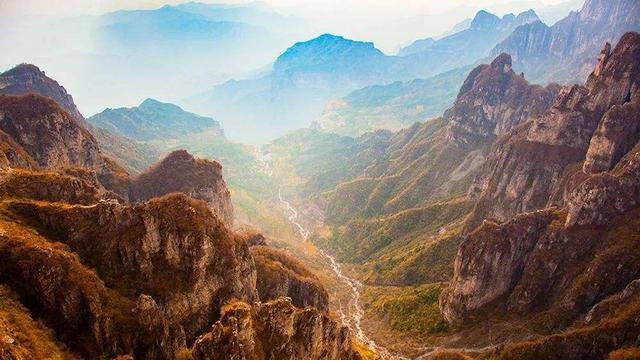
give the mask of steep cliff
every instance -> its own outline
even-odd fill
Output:
[[[472,216],[467,221],[466,229],[470,231],[484,219],[503,221],[518,213],[542,208],[548,205],[562,204],[568,185],[575,185],[571,178],[579,177],[579,173],[571,170],[581,167],[578,163],[585,161],[584,168],[590,172],[596,169],[596,159],[604,158],[604,168],[610,168],[612,160],[621,158],[621,152],[629,149],[636,139],[633,111],[637,109],[638,88],[640,84],[640,65],[637,60],[640,55],[640,34],[627,32],[622,38],[612,53],[608,53],[609,45],[605,46],[604,55],[584,86],[578,85],[563,88],[556,98],[552,107],[540,116],[518,127],[510,134],[497,141],[483,170],[484,176],[478,178],[472,189],[472,197],[480,195]],[[628,126],[630,130],[617,137],[609,129],[613,120],[620,127]],[[584,159],[591,146],[591,154]],[[619,117],[630,119],[625,122]]]
[[[550,110],[505,137],[498,145],[497,157],[504,160],[492,169],[489,185],[482,194],[471,221],[477,221],[479,213],[504,215],[500,220],[511,219],[501,224],[486,220],[470,234],[460,248],[455,262],[453,279],[441,299],[441,308],[448,321],[461,322],[501,311],[522,316],[543,313],[531,322],[547,332],[564,328],[589,311],[597,303],[622,290],[640,275],[640,255],[637,244],[640,187],[637,181],[640,171],[640,146],[637,135],[632,131],[619,134],[620,128],[635,128],[640,117],[637,106],[638,100],[640,34],[630,33],[624,35],[610,56],[603,58],[584,86],[574,86],[561,92]],[[599,358],[630,340],[624,336],[632,327],[629,316],[604,333],[611,337],[594,358]],[[568,195],[552,207],[516,215],[512,214],[547,206],[553,185],[568,183],[559,180],[562,175],[581,179],[564,192]],[[504,202],[501,197],[488,197],[492,184],[501,184],[513,201]],[[576,334],[553,342],[543,342],[541,346],[561,346],[557,341],[583,341],[582,335]],[[585,162],[585,166],[567,172],[563,169],[570,164]],[[575,342],[571,358],[581,358]],[[589,153],[589,158],[605,160],[583,162]],[[617,131],[610,132],[614,120]],[[547,157],[536,155],[536,149]],[[559,353],[570,350],[556,348]],[[522,207],[510,207],[520,202]]]
[[[133,179],[129,193],[132,201],[143,201],[155,197],[174,192],[182,192],[193,198],[205,201],[214,212],[230,227],[233,223],[233,208],[229,191],[223,178],[222,166],[218,162],[202,159],[196,159],[185,150],[179,150],[173,152],[152,167]]]
[[[5,167],[12,167],[28,169],[34,169],[38,167],[37,163],[30,156],[11,136],[0,130],[0,166]]]
[[[301,308],[314,307],[322,311],[328,311],[329,305],[329,297],[327,292],[318,277],[312,273],[301,263],[286,252],[265,246],[252,246],[251,251],[255,263],[257,274],[257,289],[260,300],[264,302],[282,297],[288,297],[294,305]]]
[[[463,84],[453,107],[445,112],[444,118],[450,122],[447,134],[447,139],[460,146],[468,146],[496,135],[503,135],[519,124],[539,115],[549,108],[559,90],[559,86],[552,84],[545,88],[537,85],[531,85],[522,77],[516,74],[512,69],[512,57],[504,53],[496,57],[490,65],[482,65],[474,69],[469,75]]]
[[[597,59],[594,55],[605,42],[616,43],[626,31],[640,31],[640,4],[634,0],[587,0],[580,11],[571,13],[566,17],[550,27],[538,21],[518,27],[512,34],[494,48],[491,53],[493,57],[505,51],[514,57],[514,67],[519,71],[524,71],[527,77],[537,82],[546,83],[550,81],[557,81],[565,83],[582,82],[597,63]]]
[[[17,66],[1,74],[0,75],[0,94],[24,95],[30,93],[38,94],[51,99],[58,104],[75,120],[83,127],[88,128],[86,121],[75,104],[71,95],[57,82],[49,77],[35,65],[25,63]]]
[[[48,76],[35,65],[27,64],[21,64],[4,73],[0,74],[0,94],[19,95],[36,94],[55,101],[79,126],[91,132],[99,142],[102,152],[106,155],[121,162],[129,172],[139,173],[160,157],[160,151],[151,145],[138,143],[130,139],[93,126],[85,120],[75,104],[71,95],[56,81]]]
[[[97,143],[89,131],[79,125],[75,119],[65,111],[53,100],[33,94],[19,96],[7,95],[0,95],[0,129],[10,136],[17,143],[37,162],[39,167],[49,169],[61,169],[65,167],[77,166],[98,169],[102,164],[102,157],[99,151]]]
[[[303,359],[332,359],[347,360],[360,358],[352,349],[351,339],[347,328],[339,326],[337,321],[313,308],[297,309],[288,301],[282,299],[252,306],[242,303],[235,303],[225,306],[220,320],[214,324],[212,331],[197,339],[193,348],[193,359],[210,360],[235,358],[242,359],[281,359],[286,360]]]
[[[188,339],[192,339],[200,331],[208,326],[217,315],[217,310],[224,302],[233,298],[252,302],[257,297],[255,291],[255,270],[247,244],[237,241],[218,218],[202,202],[177,194],[153,200],[147,203],[130,205],[102,202],[89,206],[42,205],[18,201],[10,204],[11,211],[28,220],[43,233],[66,244],[79,255],[84,263],[96,270],[107,286],[130,296],[142,293],[152,296],[159,304],[171,319],[181,324]]]

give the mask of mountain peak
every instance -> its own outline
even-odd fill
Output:
[[[381,51],[375,48],[372,42],[365,42],[348,39],[341,36],[326,33],[317,37],[307,41],[296,43],[277,58],[274,68],[275,72],[280,72],[293,69],[325,69],[333,71],[355,66],[361,61],[369,61],[380,58],[386,57]]]
[[[500,18],[495,15],[484,10],[479,10],[472,21],[470,28],[473,29],[490,29],[495,28],[500,21]]]
[[[22,63],[3,73],[0,75],[4,76],[27,75],[25,74],[34,75],[44,75],[44,72],[42,71],[35,65],[27,63]]]
[[[533,9],[529,9],[529,10],[523,12],[517,15],[516,19],[520,24],[531,22],[538,20],[539,20],[539,18],[537,14]]]
[[[338,44],[343,43],[352,45],[365,46],[373,48],[374,46],[372,42],[366,42],[349,39],[339,35],[335,35],[330,33],[326,33],[307,41],[303,42],[299,42],[294,45],[294,48],[296,45],[313,44]]]
[[[76,106],[71,95],[56,81],[46,76],[45,72],[33,64],[23,63],[5,72],[0,74],[0,93],[18,95],[33,93],[39,94],[53,100],[57,103],[66,111],[83,127],[88,127],[88,125]]]

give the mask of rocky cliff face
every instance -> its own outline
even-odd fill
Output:
[[[509,220],[501,224],[486,220],[472,232],[461,246],[455,261],[453,280],[441,298],[441,308],[448,321],[464,322],[473,317],[498,311],[526,315],[544,312],[546,331],[561,329],[569,325],[606,297],[621,291],[640,274],[640,257],[635,239],[639,229],[637,206],[640,202],[640,188],[637,181],[640,171],[640,145],[633,130],[621,134],[619,129],[634,129],[640,116],[637,110],[638,97],[640,36],[636,32],[624,35],[610,55],[603,57],[585,85],[566,88],[559,94],[552,108],[541,116],[518,128],[498,142],[490,172],[491,176],[470,221],[491,217]],[[547,207],[553,186],[572,184],[565,197],[553,207],[512,216],[517,213]],[[628,340],[623,334],[628,324],[610,334],[616,347]],[[610,342],[605,346],[600,351],[615,348]],[[571,163],[584,165],[566,169]],[[574,181],[563,181],[563,177],[572,177]],[[576,349],[574,354],[584,354]]]
[[[231,203],[230,193],[223,178],[222,166],[218,162],[201,159],[196,159],[186,151],[179,150],[172,153],[133,180],[130,189],[130,197],[132,201],[142,201],[173,192],[182,192],[193,198],[205,201],[216,214],[230,227],[233,223],[233,207]]]
[[[327,292],[318,277],[312,273],[298,261],[283,251],[264,246],[252,246],[251,251],[256,266],[257,276],[257,288],[260,300],[264,302],[282,297],[288,297],[295,306],[301,308],[314,307],[322,311],[329,311],[329,297]]]
[[[98,170],[103,162],[97,143],[91,134],[84,128],[78,125],[77,121],[52,100],[38,95],[29,94],[20,96],[0,95],[0,129],[7,134],[17,143],[37,162],[39,167],[47,169],[61,169],[67,167],[77,166],[90,168]]]
[[[42,206],[25,203],[15,203],[10,206],[13,211],[32,221],[34,225],[52,238],[65,243],[82,258],[85,264],[95,269],[108,286],[126,294],[144,293],[153,296],[169,317],[183,326],[187,339],[191,339],[214,320],[218,309],[224,302],[233,298],[248,301],[257,299],[255,291],[255,269],[247,245],[236,240],[204,203],[177,194],[153,200],[145,204],[125,205],[103,202],[88,207]]]
[[[3,131],[0,131],[0,167],[13,167],[27,169],[34,169],[38,167],[37,163],[32,158],[13,138]]]
[[[0,94],[21,95],[36,94],[54,101],[81,127],[89,130],[99,142],[103,154],[118,160],[129,172],[139,173],[159,158],[160,154],[159,150],[148,144],[138,143],[130,139],[93,126],[87,122],[77,108],[72,97],[58,82],[46,76],[44,72],[34,65],[28,64],[22,64],[0,75]],[[146,124],[150,128],[154,127]]]
[[[303,359],[332,359],[347,360],[360,358],[352,351],[351,339],[347,328],[339,326],[337,321],[313,308],[303,310],[295,308],[289,301],[279,300],[252,306],[242,303],[235,303],[225,307],[220,320],[215,324],[210,332],[197,339],[193,348],[193,359],[211,360],[235,358],[240,359],[281,359],[286,360]]]
[[[625,117],[634,118],[633,111],[637,108],[640,67],[636,59],[640,56],[640,36],[636,33],[626,33],[612,53],[608,55],[607,46],[596,69],[589,77],[585,86],[576,85],[563,88],[556,98],[552,107],[542,115],[519,127],[496,143],[483,171],[487,175],[472,188],[476,194],[481,193],[473,214],[468,221],[466,228],[470,230],[484,219],[503,221],[520,212],[538,209],[554,204],[561,204],[566,193],[566,185],[576,185],[570,178],[579,176],[579,172],[570,172],[585,160],[584,169],[588,172],[602,168],[609,169],[614,159],[619,159],[623,151],[628,151],[636,139],[635,120],[624,121]],[[621,128],[629,127],[629,131],[617,136],[611,129],[613,120]],[[591,147],[591,155],[586,155]]]
[[[75,120],[87,129],[88,125],[76,106],[71,95],[56,81],[46,76],[45,72],[40,70],[37,66],[29,64],[21,64],[12,69],[0,74],[0,93],[5,94],[22,95],[30,93],[39,94],[53,100],[58,104]]]
[[[539,115],[549,108],[559,89],[558,85],[550,85],[545,88],[535,85],[531,85],[522,77],[516,74],[512,69],[512,61],[509,55],[504,53],[496,57],[490,65],[481,65],[473,70],[462,85],[454,106],[445,112],[444,118],[450,122],[447,134],[447,139],[460,146],[472,146],[484,139],[497,135],[503,135],[519,124]]]
[[[305,310],[296,309],[288,301],[278,300],[274,304],[285,303],[285,307],[258,303],[252,307],[260,310],[253,322],[240,323],[235,329],[242,334],[256,334],[255,348],[244,347],[247,358],[263,358],[264,351],[271,351],[277,359],[283,354],[292,354],[293,358],[353,358],[350,332],[320,311],[327,310],[327,294],[315,276],[288,255],[266,247],[263,241],[232,233],[206,203],[189,198],[183,194],[172,194],[143,203],[127,204],[94,186],[97,182],[90,172],[75,170],[66,175],[3,168],[0,179],[0,281],[15,291],[28,309],[54,332],[57,338],[83,358],[111,357],[125,353],[141,359],[173,359],[188,352],[208,358],[222,355],[217,351],[198,352],[200,339],[190,351],[193,342],[216,321],[221,320],[214,328],[230,326],[225,317],[226,304],[232,301],[242,301],[250,304],[260,299],[275,299],[286,296]],[[215,340],[216,349],[235,349],[237,342],[233,334]],[[251,252],[246,240],[259,243]]]
[[[527,77],[537,82],[557,81],[570,83],[582,81],[594,67],[598,60],[594,55],[605,42],[616,43],[626,31],[640,31],[640,4],[634,0],[587,0],[579,12],[573,12],[566,17],[550,27],[540,22],[536,22],[519,27],[508,37],[491,51],[492,57],[504,52],[511,54],[514,59],[514,67],[519,71],[524,71]]]

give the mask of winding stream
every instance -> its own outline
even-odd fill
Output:
[[[348,304],[349,316],[345,315],[341,305],[339,311],[343,324],[349,327],[354,333],[358,341],[373,350],[384,359],[407,359],[400,356],[391,354],[389,351],[377,344],[370,338],[366,334],[361,327],[361,322],[364,312],[360,304],[360,289],[362,285],[359,281],[344,274],[340,265],[333,256],[322,250],[318,249],[321,254],[327,261],[330,268],[337,278],[349,287],[351,291],[350,299]],[[291,204],[282,197],[282,186],[280,186],[278,192],[279,200],[289,221],[296,227],[303,241],[307,241],[310,233],[298,220],[299,213]]]

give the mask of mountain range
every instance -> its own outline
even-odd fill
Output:
[[[415,293],[427,285],[440,289],[440,312],[427,311],[408,298],[388,296],[385,304],[374,298],[367,304],[377,310],[372,314],[403,335],[396,323],[422,314],[421,321],[433,325],[446,320],[452,328],[465,334],[467,338],[449,338],[449,347],[486,346],[481,352],[499,358],[604,358],[620,346],[636,346],[636,341],[624,334],[637,333],[637,269],[637,208],[639,196],[637,180],[638,120],[637,93],[640,35],[626,32],[615,46],[607,43],[584,85],[534,85],[513,70],[513,59],[507,54],[499,54],[491,63],[473,68],[463,83],[454,104],[438,119],[416,124],[398,132],[378,131],[355,139],[310,131],[285,137],[266,147],[273,157],[291,163],[303,181],[297,190],[298,196],[324,209],[325,219],[312,241],[357,269],[361,280],[375,289],[412,288]],[[444,328],[405,325],[436,342]],[[494,341],[511,343],[504,347],[493,347]],[[439,301],[419,303],[430,309]]]
[[[267,75],[256,79],[237,81],[230,81],[185,102],[186,107],[200,113],[208,114],[220,119],[231,138],[254,143],[263,143],[296,128],[307,127],[320,113],[328,100],[370,85],[382,85],[401,80],[412,80],[470,64],[487,55],[491,48],[510,33],[518,25],[537,20],[535,13],[531,11],[514,16],[508,15],[501,19],[482,10],[475,17],[470,28],[439,40],[423,52],[404,57],[385,55],[371,43],[351,40],[340,36],[325,34],[311,40],[294,44],[275,60],[272,71]],[[251,124],[255,121],[266,122],[268,131],[253,132]]]
[[[629,31],[640,31],[640,25],[637,20],[640,15],[640,4],[633,0],[611,2],[604,0],[587,0],[580,11],[572,12],[566,17],[551,26],[539,22],[535,22],[519,27],[507,38],[492,50],[492,56],[506,51],[514,57],[514,66],[518,71],[522,71],[533,81],[544,83],[550,81],[569,83],[581,82],[588,74],[598,61],[597,57],[593,56],[595,49],[599,49],[605,42],[616,43],[623,33]]]
[[[163,99],[180,99],[208,89],[214,84],[233,77],[239,77],[267,66],[290,44],[313,34],[305,22],[296,17],[283,15],[259,2],[243,4],[215,4],[188,2],[141,10],[121,10],[99,15],[88,15],[61,19],[46,17],[25,18],[12,25],[12,36],[3,37],[3,44],[15,50],[2,59],[1,68],[9,68],[20,62],[34,63],[44,68],[67,86],[76,96],[76,100],[83,113],[92,114],[109,107],[132,106],[149,97]],[[91,86],[85,82],[86,77],[93,79]],[[45,47],[51,49],[46,52],[38,51]],[[12,43],[18,36],[21,43]]]
[[[542,84],[550,82],[571,83],[584,79],[595,64],[597,57],[592,55],[597,53],[605,42],[614,42],[626,31],[639,30],[635,14],[639,11],[637,2],[616,3],[611,6],[598,1],[585,1],[581,11],[573,12],[550,27],[539,21],[517,27],[506,39],[490,50],[491,55],[483,60],[488,62],[503,52],[512,55],[514,70],[523,73],[528,80]],[[353,136],[379,128],[395,130],[409,125],[414,121],[423,121],[438,115],[454,102],[456,93],[470,67],[463,67],[429,78],[394,84],[373,86],[357,90],[342,98],[328,102],[322,114],[313,122],[317,128]],[[582,38],[591,33],[598,33],[596,37]],[[465,46],[455,51],[465,51]],[[455,40],[459,34],[450,36]]]
[[[547,27],[531,12],[499,18],[483,11],[454,34],[415,43],[401,56],[387,56],[372,44],[329,34],[292,45],[276,59],[271,70],[253,79],[227,82],[183,107],[147,97],[136,106],[108,108],[86,119],[66,87],[35,65],[24,63],[0,74],[0,358],[19,359],[339,360],[410,359],[576,359],[612,360],[640,358],[640,44],[638,0],[586,0],[582,9]],[[236,6],[190,3],[153,10],[114,12],[104,29],[130,35],[155,51],[181,38],[212,35],[202,24],[288,29],[292,24],[260,2]],[[450,44],[435,66],[450,70],[427,77],[431,64],[414,61]],[[229,132],[257,143],[275,138],[260,149],[228,140]],[[187,111],[193,105],[220,112],[209,117]],[[310,128],[308,117],[334,98]],[[467,45],[475,60],[453,58]],[[166,44],[148,44],[158,33]]]
[[[206,131],[214,132],[222,136],[224,135],[219,123],[213,119],[186,112],[176,105],[165,103],[152,99],[146,99],[139,106],[130,108],[107,109],[87,119],[94,126],[105,129],[114,134],[140,141],[159,139],[173,139],[185,136],[191,133],[198,133]]]
[[[24,65],[8,73],[14,84],[9,90],[30,88],[30,94],[0,94],[0,205],[2,212],[0,219],[0,278],[3,300],[0,309],[3,358],[83,358],[216,359],[268,352],[270,357],[361,359],[350,332],[327,312],[328,294],[315,274],[285,252],[271,248],[260,234],[233,231],[234,211],[219,162],[195,158],[185,150],[173,152],[138,176],[131,176],[103,151],[89,130],[46,93],[65,94],[64,89],[34,66]],[[42,88],[23,72],[51,86]],[[65,96],[63,104],[75,107],[70,96]],[[151,101],[144,106],[168,107]],[[237,319],[248,325],[238,331]]]
[[[438,74],[456,68],[472,64],[476,61],[488,55],[492,48],[509,35],[519,26],[539,21],[538,16],[532,9],[517,15],[511,14],[505,15],[501,18],[485,11],[479,11],[472,20],[468,28],[434,41],[429,45],[425,47],[425,40],[419,40],[408,47],[400,50],[400,54],[404,53],[411,58],[410,63],[414,66],[423,66],[428,63],[430,65],[417,73],[422,77]]]

